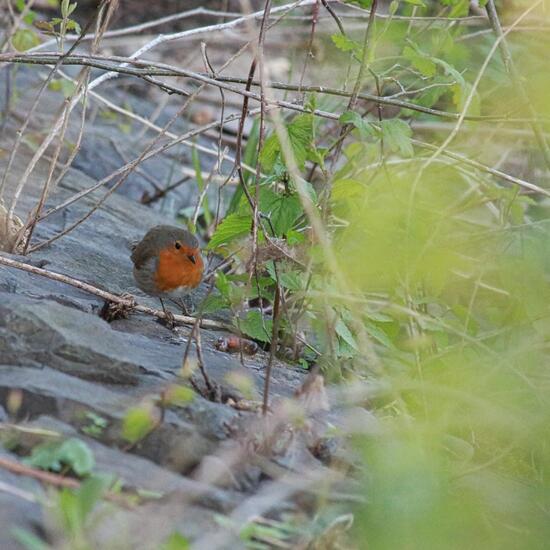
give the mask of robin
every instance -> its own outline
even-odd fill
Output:
[[[202,279],[204,266],[197,238],[188,231],[182,228],[165,225],[160,225],[154,227],[147,232],[141,241],[132,248],[131,259],[134,265],[133,274],[139,288],[147,294],[159,298],[166,318],[169,322],[173,323],[173,315],[165,309],[163,298],[173,299],[182,298],[199,285]]]

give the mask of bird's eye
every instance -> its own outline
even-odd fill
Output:
[[[177,241],[175,243],[175,247],[178,251],[181,247],[181,243]]]

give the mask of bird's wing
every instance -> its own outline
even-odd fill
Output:
[[[131,259],[134,264],[136,268],[140,268],[155,256],[154,247],[151,243],[145,243],[142,241],[134,247],[131,255]]]

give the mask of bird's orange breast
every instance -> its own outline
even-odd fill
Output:
[[[199,252],[195,256],[196,260],[193,264],[186,255],[180,253],[176,250],[162,250],[159,254],[159,259],[155,276],[156,285],[160,291],[167,292],[171,291],[180,287],[195,288],[200,284],[202,278],[203,268],[203,262]]]

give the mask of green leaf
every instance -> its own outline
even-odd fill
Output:
[[[24,461],[28,465],[45,470],[60,471],[63,466],[68,466],[80,477],[90,474],[96,464],[92,453],[87,444],[76,438],[71,438],[61,442],[49,442],[39,445],[33,449],[31,455]]]
[[[266,187],[260,188],[260,209],[262,213],[268,216],[276,236],[284,236],[293,226],[296,220],[303,212],[301,201],[297,194],[288,194],[277,193]]]
[[[367,323],[365,325],[365,329],[368,334],[377,341],[383,345],[388,348],[393,348],[395,347],[385,331],[380,328],[376,325]]]
[[[75,21],[71,19],[69,19],[67,23],[67,27],[65,27],[69,30],[74,30],[76,34],[81,34],[81,28],[79,24]]]
[[[354,337],[350,330],[340,317],[335,324],[335,331],[339,338],[352,348],[357,351],[358,347]]]
[[[68,80],[61,78],[63,79],[59,79],[53,80],[49,83],[48,88],[53,91],[60,91],[66,99],[70,97],[74,94],[76,87],[74,83]]]
[[[67,18],[68,16],[69,4],[69,0],[61,0],[60,9],[61,15],[64,17],[62,18]]]
[[[178,532],[176,531],[169,536],[165,543],[161,546],[161,550],[189,550],[191,547],[189,540]]]
[[[216,287],[219,291],[223,297],[229,299],[230,289],[230,283],[226,275],[222,271],[218,271],[216,277]]]
[[[395,152],[399,151],[404,157],[411,157],[414,153],[411,141],[412,131],[409,125],[404,121],[396,118],[380,121],[384,143],[391,151]]]
[[[308,114],[304,114],[296,117],[288,127],[288,133],[290,142],[295,158],[297,164],[300,169],[303,169],[307,156],[308,151],[311,147],[313,140],[313,123],[314,119],[313,115]]]
[[[298,116],[287,126],[288,138],[296,164],[302,170],[309,152],[312,148],[313,136],[313,115],[309,114],[303,114]],[[268,172],[272,171],[277,161],[282,158],[280,143],[277,135],[274,132],[265,142],[262,148],[259,159],[264,170]]]
[[[95,507],[100,500],[108,485],[112,483],[112,478],[104,476],[93,476],[85,481],[78,489],[63,489],[57,496],[57,508],[64,530],[72,536],[82,533],[88,518]]]
[[[288,244],[288,245],[292,246],[296,245],[301,244],[305,242],[305,238],[304,234],[295,230],[289,230],[286,235],[286,240]]]
[[[71,466],[75,473],[81,477],[91,473],[95,464],[93,454],[87,444],[80,440],[75,438],[72,438],[62,443],[59,452],[61,461],[66,464]]]
[[[167,404],[173,405],[181,407],[187,405],[195,399],[196,395],[195,391],[191,388],[186,386],[174,384],[169,387],[165,394]]]
[[[38,16],[37,13],[31,10],[24,16],[23,20],[26,24],[31,25],[33,24],[37,17]]]
[[[422,75],[429,77],[435,76],[437,69],[436,63],[428,56],[422,54],[416,51],[410,46],[406,46],[403,51],[403,55],[406,59],[410,61],[413,67],[417,69]]]
[[[468,15],[469,11],[469,0],[441,0],[441,4],[448,6],[453,6],[448,15],[450,17],[462,17]]]
[[[268,172],[272,170],[280,152],[280,145],[277,136],[274,132],[270,137],[266,139],[263,145],[262,149],[260,153],[259,159],[262,166]]]
[[[472,84],[465,82],[461,85],[457,84],[452,87],[453,93],[453,101],[460,112],[464,109],[466,101],[472,90]],[[481,110],[479,94],[475,91],[467,111],[467,115],[475,116],[479,115]]]
[[[84,481],[77,491],[76,491],[80,514],[84,522],[93,510],[95,506],[100,500],[110,481],[109,477],[101,476],[92,476]]]
[[[339,121],[344,124],[351,124],[359,130],[360,136],[364,139],[368,137],[376,136],[376,132],[371,124],[363,119],[357,112],[351,111],[346,111],[340,116]]]
[[[34,31],[26,29],[20,29],[12,36],[11,42],[14,48],[18,51],[22,52],[30,49],[40,44],[40,41],[37,34]]]
[[[50,550],[50,546],[41,539],[29,531],[25,529],[17,527],[11,528],[11,534],[14,539],[23,547],[27,550]]]
[[[335,202],[339,202],[343,201],[364,195],[365,191],[365,186],[357,180],[344,178],[335,181],[332,187],[331,194],[331,200]]]
[[[214,249],[227,244],[231,241],[249,234],[251,228],[252,220],[251,216],[248,214],[244,215],[235,213],[227,216],[218,226],[207,247],[210,251]]]
[[[301,272],[292,270],[284,271],[279,265],[277,272],[281,286],[289,290],[296,291],[304,289],[304,278]],[[277,278],[273,261],[269,261],[266,265],[266,268],[271,277],[271,280],[276,281]]]
[[[218,311],[224,309],[228,307],[228,300],[223,296],[219,294],[211,294],[205,298],[201,305],[201,311],[205,313],[210,313]]]
[[[333,42],[338,49],[343,52],[356,51],[361,51],[361,45],[357,42],[351,39],[347,36],[340,33],[337,33],[330,36]]]
[[[261,342],[270,342],[272,333],[273,321],[270,319],[265,319],[259,310],[250,310],[245,317],[235,320],[235,326],[248,336]]]
[[[154,423],[149,408],[143,407],[135,407],[128,410],[124,418],[122,428],[122,436],[127,442],[134,443],[142,439],[152,430]]]
[[[426,7],[426,4],[421,0],[404,0],[405,3],[416,6],[425,7]]]

